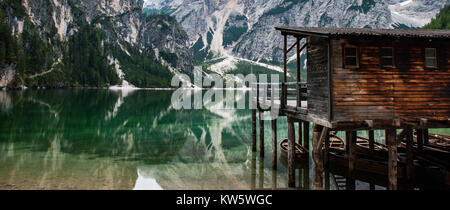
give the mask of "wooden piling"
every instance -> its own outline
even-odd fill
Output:
[[[356,144],[357,132],[355,131],[346,131],[346,140],[348,147],[347,155],[348,157],[348,171],[347,182],[347,186],[350,190],[355,188],[355,178],[354,180],[355,174],[356,154]]]
[[[256,188],[256,154],[254,153],[252,154],[251,165],[251,182],[250,180],[251,185],[252,186],[250,186],[252,190]]]
[[[328,131],[325,138],[325,145],[323,153],[324,159],[324,166],[328,167],[329,161],[329,152],[330,140],[330,136]]]
[[[259,189],[264,189],[264,159],[265,158],[261,157],[259,159],[259,173],[258,171],[259,175]]]
[[[413,172],[414,168],[413,163],[413,137],[412,130],[411,128],[407,128],[406,131],[406,176],[408,180],[412,180],[413,176]]]
[[[294,122],[289,119],[288,120],[288,166],[288,185],[290,188],[294,188],[295,186],[295,170],[294,166],[295,162],[294,158],[295,154],[294,146],[295,144],[295,131]]]
[[[256,152],[257,149],[256,144],[257,141],[256,140],[257,137],[255,136],[257,135],[256,132],[257,132],[256,129],[256,109],[253,109],[252,112],[252,151],[255,152]]]
[[[374,141],[375,143],[374,136],[374,130],[369,130],[368,135],[369,133],[369,146],[370,150],[374,151]]]
[[[303,145],[309,152],[309,129],[310,125],[308,124],[311,124],[307,121],[304,121],[303,124]]]
[[[429,134],[428,129],[423,129],[423,144],[427,145],[428,143],[429,145]]]
[[[299,121],[298,124],[298,143],[301,145],[303,145],[302,138],[303,140],[302,129],[302,121]]]
[[[277,187],[277,172],[274,168],[272,171],[272,188],[274,191]]]
[[[277,121],[278,120],[274,119],[271,121],[272,131],[272,168],[275,169],[277,168],[277,147],[278,149],[277,140]]]
[[[424,130],[420,129],[415,130],[417,131],[417,138],[416,136],[417,146],[420,151],[421,150],[423,149],[423,131]]]
[[[323,127],[319,125],[314,124],[313,127],[313,158],[315,165],[315,178],[314,185],[316,190],[322,190],[323,188],[323,161],[322,152],[318,150],[322,148],[320,147],[319,147],[321,136],[322,131]]]
[[[259,113],[259,119],[260,135],[260,140],[259,144],[260,150],[260,157],[264,157],[264,118],[262,117],[264,117],[263,113],[265,112],[261,111]]]
[[[386,129],[385,132],[386,140],[388,148],[389,157],[388,158],[388,176],[389,182],[388,189],[393,190],[397,190],[397,160],[397,147],[396,134],[396,130],[394,129]]]

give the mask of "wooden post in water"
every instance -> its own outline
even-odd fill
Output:
[[[302,138],[303,140],[302,129],[302,121],[299,121],[298,124],[298,143],[301,145],[303,145]]]
[[[265,158],[261,157],[259,159],[259,173],[258,171],[259,175],[259,189],[264,189],[264,159]]]
[[[374,130],[369,130],[368,135],[369,133],[369,146],[370,150],[374,151],[374,141],[375,143],[374,136]]]
[[[271,123],[272,129],[272,168],[275,169],[277,168],[277,134],[277,121],[276,119],[272,119]]]
[[[323,160],[322,151],[318,151],[322,149],[323,148],[319,146],[321,139],[321,135],[323,128],[324,130],[323,126],[318,125],[314,124],[313,127],[313,146],[312,144],[313,150],[313,157],[315,165],[315,176],[314,185],[316,190],[322,190],[323,188]]]
[[[311,124],[307,121],[304,121],[303,124],[303,145],[309,152],[309,126],[310,128],[309,124]]]
[[[290,119],[288,117],[288,185],[290,188],[294,188],[295,186],[295,167],[294,169],[295,162],[295,158],[294,160],[295,154],[294,146],[295,144],[295,131],[294,122]]]
[[[389,157],[388,158],[388,176],[389,182],[388,189],[393,190],[397,190],[397,157],[397,147],[396,134],[396,130],[394,129],[386,129],[385,132],[386,140],[388,148]]]
[[[346,142],[348,150],[347,149],[348,165],[347,188],[350,189],[354,189],[355,187],[354,173],[356,161],[356,150],[355,152],[357,134],[356,131],[346,131]]]
[[[413,172],[414,168],[413,163],[413,137],[412,130],[411,128],[407,128],[406,131],[406,176],[408,180],[412,180],[413,176]]]
[[[251,168],[251,188],[253,191],[256,187],[256,154],[254,153],[252,153]]]
[[[429,144],[429,133],[428,129],[423,129],[423,144],[425,144],[425,145]]]
[[[264,157],[264,117],[263,119],[264,115],[264,113],[265,112],[261,111],[259,113],[259,119],[260,135],[260,140],[259,144],[260,142],[259,148],[260,146],[260,157]]]
[[[274,191],[277,187],[277,171],[274,169],[272,169],[272,188]]]
[[[308,160],[304,163],[303,174],[303,188],[305,189],[309,189],[309,182],[310,178],[309,171],[310,164],[309,161],[309,157]]]
[[[257,136],[256,131],[257,133],[256,128],[256,109],[253,109],[252,112],[252,151],[255,152],[256,152],[257,148],[256,144],[257,142],[256,137],[257,139],[256,134]]]
[[[325,143],[324,143],[325,145],[323,153],[324,159],[324,166],[328,167],[329,161],[329,156],[330,140],[330,136],[328,131],[325,138]]]
[[[423,131],[424,130],[420,129],[415,130],[417,131],[417,139],[416,137],[417,142],[417,146],[419,150],[422,150],[423,148]]]

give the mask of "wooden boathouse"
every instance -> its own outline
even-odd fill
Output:
[[[279,115],[288,117],[288,161],[289,187],[295,187],[294,155],[295,131],[294,123],[298,123],[298,142],[313,152],[313,157],[317,174],[321,174],[329,159],[329,141],[330,131],[345,131],[345,155],[350,179],[355,173],[359,158],[355,149],[357,131],[368,130],[370,149],[374,149],[374,130],[384,130],[387,150],[386,160],[389,189],[397,189],[397,179],[403,172],[399,171],[398,150],[404,149],[406,155],[404,177],[413,180],[415,167],[414,160],[429,142],[428,128],[450,128],[450,30],[409,30],[289,27],[275,27],[284,38],[284,80],[281,84],[257,83],[258,95],[252,99],[259,109],[260,139],[260,153],[264,155],[264,126],[261,113],[270,110],[260,108],[274,106],[274,102],[260,96],[260,91],[272,89],[274,85],[281,86],[281,93],[277,102],[280,108]],[[297,82],[287,82],[287,67],[288,53],[295,48],[297,59]],[[277,137],[276,119],[272,119],[273,168],[277,168]],[[302,66],[300,55],[305,49],[307,58],[307,83],[301,83],[300,67]],[[252,111],[252,131],[253,151],[256,151],[256,137],[257,110]],[[313,140],[310,148],[309,142],[309,126],[311,122],[313,126]],[[321,179],[315,179],[315,185],[321,187]],[[448,174],[443,177],[448,183],[450,179]],[[290,38],[294,43],[287,45]],[[405,146],[400,148],[402,140]]]

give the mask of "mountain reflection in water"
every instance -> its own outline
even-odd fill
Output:
[[[225,109],[220,107],[221,101],[216,101],[207,108],[196,110],[175,110],[176,104],[171,104],[172,91],[156,91],[146,90],[120,91],[89,89],[69,89],[67,90],[48,90],[0,91],[0,189],[191,189],[238,189],[287,188],[287,170],[280,158],[276,172],[271,169],[271,134],[270,123],[265,123],[266,151],[265,159],[261,159],[251,152],[251,112],[248,108],[248,91],[235,91],[236,102],[243,99],[247,109]],[[297,171],[298,187],[304,189],[313,189],[314,167],[310,158],[308,163],[300,165]],[[284,117],[278,121],[278,134],[279,140],[286,138],[287,125]],[[356,189],[369,189],[369,183],[357,181]],[[328,189],[336,189],[335,183],[330,181]],[[185,94],[193,96],[194,92],[190,90]],[[377,136],[383,138],[380,131]]]

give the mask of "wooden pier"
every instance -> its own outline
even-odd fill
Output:
[[[272,110],[278,110],[277,115],[287,117],[289,148],[287,162],[289,181],[289,187],[295,187],[294,151],[296,127],[298,123],[298,143],[313,153],[316,174],[322,175],[324,170],[335,163],[329,148],[329,136],[331,131],[336,132],[341,131],[345,132],[345,153],[341,155],[347,163],[347,188],[352,188],[352,182],[357,171],[368,166],[371,160],[376,166],[385,167],[385,171],[381,170],[387,177],[389,189],[397,190],[399,176],[405,174],[406,179],[413,180],[420,168],[416,166],[414,160],[420,157],[431,162],[434,155],[446,158],[450,158],[450,151],[443,149],[430,149],[429,128],[450,128],[450,42],[450,30],[402,30],[277,27],[284,39],[284,79],[282,83],[258,83],[253,86],[256,93],[252,100],[256,104],[258,109],[252,111],[252,149],[256,151],[257,135],[256,124],[259,111],[260,139],[260,156],[264,156],[264,126],[263,113]],[[297,66],[296,82],[287,82],[287,64],[288,54],[296,48]],[[374,130],[384,130],[386,153],[382,153],[383,157],[375,157],[375,143]],[[277,120],[272,118],[272,168],[277,169]],[[369,130],[368,149],[365,153],[358,150],[357,138],[358,131]],[[300,53],[305,50],[307,55],[307,83],[301,83],[301,66]],[[440,172],[439,180],[450,185],[450,177],[447,164]],[[315,189],[323,189],[323,180],[319,175],[314,182]],[[313,132],[311,148],[309,131],[311,123]],[[282,90],[278,98],[273,95],[273,90]],[[399,150],[405,153],[405,160],[399,159]],[[404,165],[406,172],[399,171],[399,164]],[[294,40],[292,45],[288,46],[289,37]]]

